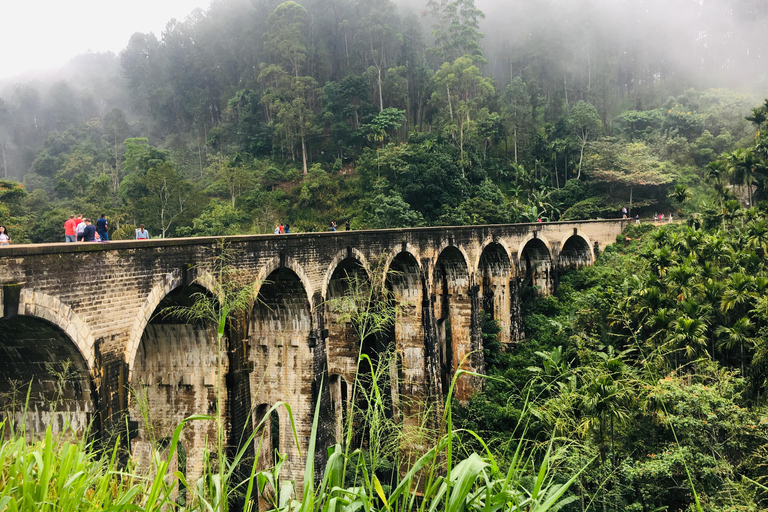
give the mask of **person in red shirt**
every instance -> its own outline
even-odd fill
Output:
[[[65,242],[77,242],[76,232],[76,228],[77,222],[75,219],[75,215],[74,214],[70,216],[69,220],[65,221],[64,225],[65,233]]]

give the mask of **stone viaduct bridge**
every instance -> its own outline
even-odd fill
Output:
[[[320,451],[337,439],[348,403],[347,388],[354,381],[360,351],[375,359],[383,344],[396,348],[390,369],[392,402],[407,427],[426,399],[440,398],[459,365],[482,372],[481,310],[491,313],[501,326],[501,342],[510,343],[522,338],[519,287],[524,283],[537,286],[540,293],[551,293],[562,270],[592,263],[600,250],[615,240],[627,222],[619,220],[225,237],[240,279],[257,284],[252,309],[229,322],[221,344],[214,325],[199,322],[191,324],[158,313],[168,306],[190,305],[195,292],[215,294],[216,280],[210,264],[222,238],[198,238],[100,243],[22,245],[0,248],[0,288],[4,313],[0,321],[0,415],[25,423],[29,436],[52,424],[55,430],[90,428],[106,438],[130,424],[130,450],[140,464],[148,464],[151,450],[171,435],[178,422],[192,414],[215,414],[218,393],[222,394],[229,439],[237,439],[261,419],[270,406],[281,400],[291,405],[301,446],[308,444],[315,401],[321,399]],[[386,285],[405,305],[395,326],[384,336],[362,342],[328,302],[348,289],[348,275],[365,278],[378,263],[386,268]],[[266,435],[271,446],[288,455],[283,474],[300,481],[304,464],[298,457],[287,413],[281,408]],[[204,443],[216,441],[214,422],[199,421],[186,428],[182,437],[188,480],[200,475]],[[466,399],[478,383],[463,375],[456,386],[458,399]],[[28,391],[31,399],[26,410],[22,407]]]

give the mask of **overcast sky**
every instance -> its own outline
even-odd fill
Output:
[[[88,51],[99,52],[111,51],[117,53],[125,47],[133,32],[153,32],[159,37],[167,22],[172,18],[183,20],[197,7],[207,9],[212,0],[133,0],[125,2],[105,0],[0,0],[0,18],[2,22],[0,29],[0,79],[13,77],[22,73],[52,69],[62,65],[75,56]]]

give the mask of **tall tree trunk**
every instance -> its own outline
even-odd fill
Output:
[[[450,90],[448,86],[446,84],[446,86],[448,101],[449,110],[451,121],[453,121],[453,114],[451,98]]]
[[[462,173],[462,177],[465,178],[464,162],[463,141],[463,131],[464,133],[463,126],[464,122],[460,122],[460,160]]]
[[[307,175],[308,170],[307,163],[307,155],[305,137],[303,134],[301,137],[302,154],[303,168],[303,175]]]
[[[349,69],[350,65],[349,58],[348,39],[347,33],[345,29],[344,40],[345,38],[345,47],[346,59],[347,69]]]
[[[0,141],[0,150],[2,151],[3,161],[4,176],[6,180],[8,177],[8,167],[5,146],[2,141],[1,139]]]
[[[113,182],[113,190],[117,191],[119,184],[119,161],[118,152],[117,133],[117,129],[115,126],[114,135],[114,148],[115,166]]]
[[[514,140],[513,138],[514,146],[514,158],[516,165],[518,162],[518,151],[517,132],[517,128],[515,125],[514,130]]]
[[[377,65],[378,77],[378,89],[379,97],[380,111],[383,111],[383,99],[382,84],[381,71],[381,67]]]
[[[587,139],[586,135],[582,140],[582,145],[580,155],[579,166],[578,168],[577,179],[580,179],[580,177],[582,166],[584,150],[586,145]]]

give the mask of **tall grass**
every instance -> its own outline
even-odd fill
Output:
[[[14,434],[0,446],[0,512],[69,510],[152,511],[173,509],[206,512],[227,510],[235,492],[244,497],[245,511],[256,510],[259,494],[269,495],[269,508],[282,512],[344,512],[363,511],[432,512],[439,510],[449,512],[477,511],[542,512],[554,510],[576,499],[565,495],[578,473],[561,484],[555,483],[566,479],[553,470],[551,442],[540,454],[527,452],[525,440],[521,438],[507,468],[501,467],[491,451],[474,432],[464,432],[479,440],[483,453],[455,454],[459,432],[453,429],[450,407],[446,407],[443,418],[445,434],[412,464],[396,473],[397,481],[386,491],[362,450],[347,451],[338,444],[328,449],[328,459],[323,475],[314,474],[320,405],[319,400],[315,408],[312,432],[306,454],[302,492],[298,494],[291,483],[280,483],[280,470],[284,459],[279,456],[273,469],[259,470],[253,464],[249,477],[235,482],[236,471],[264,425],[257,426],[249,440],[231,460],[219,461],[219,467],[207,466],[205,474],[196,482],[187,482],[181,473],[169,471],[183,429],[188,422],[215,419],[209,416],[191,416],[176,428],[167,453],[162,460],[157,452],[157,469],[151,478],[137,475],[131,466],[119,468],[117,464],[118,443],[110,452],[98,452],[84,440],[70,442],[62,435],[54,436],[49,427],[43,439],[32,443]],[[178,484],[188,490],[186,505],[177,504],[173,496]],[[347,463],[360,477],[353,485],[345,485]],[[285,406],[293,424],[290,408],[285,404],[277,404],[273,408]],[[256,461],[263,443],[256,442]],[[449,404],[455,382],[455,377],[447,398]],[[0,424],[0,438],[7,426]],[[458,370],[456,377],[469,372]]]

